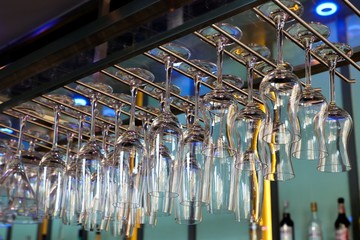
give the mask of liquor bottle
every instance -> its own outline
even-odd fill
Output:
[[[311,202],[311,213],[312,213],[310,221],[308,227],[308,240],[322,240],[322,236],[321,223],[318,217],[317,212],[317,203],[315,202]]]
[[[293,240],[295,239],[294,234],[294,223],[291,218],[290,214],[288,210],[289,204],[287,201],[284,202],[283,217],[280,223],[280,240]]]
[[[344,198],[338,198],[338,216],[335,222],[335,230],[336,240],[349,240],[350,238],[349,230],[350,226],[350,222],[347,217],[345,211]]]

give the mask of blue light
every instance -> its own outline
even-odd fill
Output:
[[[115,115],[115,111],[112,109],[108,107],[104,106],[102,112],[103,116],[112,117],[116,116]]]
[[[5,132],[3,133],[12,134],[13,132],[14,131],[8,128],[0,128],[0,132]]]
[[[338,7],[337,6],[335,3],[329,2],[325,2],[320,4],[316,7],[316,13],[321,16],[328,16],[332,15],[337,12]]]
[[[74,102],[76,106],[86,106],[87,104],[87,100],[85,98],[77,97],[73,99]]]

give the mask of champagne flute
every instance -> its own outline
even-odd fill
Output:
[[[292,156],[297,159],[308,160],[314,160],[326,156],[326,150],[325,141],[323,133],[323,125],[317,121],[322,119],[327,107],[327,103],[325,98],[320,91],[312,88],[311,83],[311,55],[310,53],[313,43],[320,41],[316,36],[305,27],[298,23],[288,27],[287,32],[298,40],[303,44],[305,51],[305,75],[306,83],[299,104],[298,119],[301,132],[301,137],[300,141],[294,142],[292,146]],[[326,39],[331,32],[327,26],[317,22],[309,22],[308,24]],[[316,126],[320,129],[315,129]]]
[[[330,80],[330,101],[326,110],[324,117],[320,119],[319,124],[323,124],[324,128],[324,138],[327,139],[327,143],[326,147],[328,155],[319,159],[318,170],[322,172],[342,172],[351,170],[351,165],[347,150],[349,135],[353,125],[353,121],[349,113],[337,106],[335,100],[335,75],[336,63],[344,60],[335,50],[325,44],[322,44],[314,49],[315,54],[322,58],[328,63]],[[342,43],[334,43],[333,45],[349,57],[352,55],[352,50],[349,45]]]

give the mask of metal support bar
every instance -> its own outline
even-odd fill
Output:
[[[275,23],[267,17],[259,10],[256,8],[254,8],[253,11],[265,21],[274,26],[275,28]],[[301,43],[292,36],[287,32],[284,29],[283,31],[284,35],[293,42],[301,48],[304,49],[304,47],[302,43]],[[353,83],[357,82],[355,80],[351,80],[342,75],[339,71],[335,71],[335,74],[343,80],[348,83]],[[326,62],[318,56],[311,52],[311,56],[326,67],[327,70],[328,68],[328,66]]]
[[[293,18],[300,23],[309,30],[317,37],[322,41],[329,46],[338,54],[354,67],[358,70],[360,71],[360,66],[358,65],[349,57],[332,44],[330,41],[319,33],[297,15],[294,13],[284,5],[281,1],[277,0],[273,0],[273,2],[277,4],[280,7],[288,14]]]
[[[360,10],[348,0],[343,0],[344,3],[355,13],[360,17]]]

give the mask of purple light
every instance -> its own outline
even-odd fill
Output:
[[[41,34],[42,33],[53,27],[58,21],[59,20],[55,19],[53,20],[48,22],[44,24],[39,27],[34,31],[32,32],[31,37],[34,37]]]

